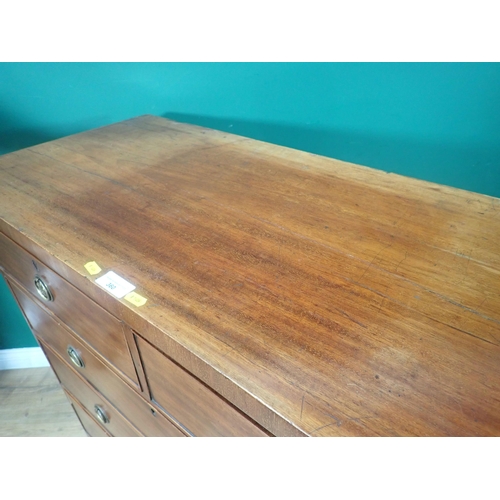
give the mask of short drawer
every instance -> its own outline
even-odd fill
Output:
[[[57,318],[44,311],[40,305],[28,296],[26,292],[20,289],[17,285],[10,283],[12,289],[21,307],[29,322],[32,329],[36,332],[36,336],[44,342],[62,358],[70,364],[72,364],[80,374],[92,383],[92,380],[98,380],[103,376],[108,375],[108,370],[102,370],[103,362],[97,363],[96,356],[82,355],[88,351],[83,342],[73,335],[67,329],[57,322]]]
[[[87,412],[77,401],[74,397],[65,390],[67,396],[71,403],[83,427],[89,436],[94,437],[111,437]]]
[[[197,436],[267,436],[268,434],[247,418],[235,408],[210,389],[147,342],[141,338],[137,337],[137,342],[150,391],[152,401]]]
[[[137,377],[131,356],[128,347],[121,322],[23,249],[0,232],[0,247],[1,263],[7,272],[17,280],[49,309],[57,315],[60,319],[134,383],[138,383]],[[40,290],[45,286],[47,290],[45,300]]]
[[[84,407],[87,412],[95,417],[112,436],[127,437],[142,436],[111,404],[82,379],[52,351],[45,344],[40,343],[51,365],[64,388],[67,391]]]

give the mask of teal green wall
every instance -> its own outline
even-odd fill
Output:
[[[210,127],[410,176],[500,197],[500,63],[390,64],[314,64],[310,63],[284,64],[137,63],[131,64],[38,64],[0,64],[0,154],[142,114],[152,114]],[[14,320],[13,331],[1,324],[0,346],[17,345],[12,337],[18,325]],[[12,308],[2,297],[1,310]]]
[[[0,303],[1,307],[0,320],[0,349],[5,349],[27,347],[33,347],[38,345],[32,335],[25,319],[18,307],[3,277],[0,274]]]

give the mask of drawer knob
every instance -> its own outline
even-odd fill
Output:
[[[34,284],[36,288],[38,293],[42,299],[49,302],[49,301],[53,301],[53,296],[49,288],[40,276],[35,276],[34,280]]]
[[[85,364],[83,360],[79,354],[72,346],[68,346],[67,351],[67,353],[69,357],[73,364],[79,368],[84,368]]]
[[[103,424],[105,424],[109,423],[109,419],[107,415],[103,409],[99,405],[95,405],[95,407],[94,408],[97,419]]]

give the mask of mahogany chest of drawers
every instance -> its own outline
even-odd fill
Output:
[[[245,138],[150,116],[145,116],[0,156],[0,269],[88,434],[95,436],[259,436],[500,435],[500,203],[498,199],[399,176]]]

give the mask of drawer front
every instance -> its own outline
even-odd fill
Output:
[[[126,415],[128,420],[146,436],[166,436],[175,437],[184,435],[180,430],[129,387],[118,377],[96,356],[80,341],[52,319],[52,317],[32,302],[29,298],[25,297],[27,307],[36,313],[37,327],[33,326],[35,335],[39,341],[47,345],[71,366],[78,374],[86,379],[92,386],[118,409],[122,414]],[[25,295],[20,291],[20,296]]]
[[[98,415],[102,415],[107,421],[102,423],[103,427],[113,436],[122,437],[135,437],[141,435],[112,405],[92,388],[55,354],[46,346],[41,342],[42,347],[49,361],[65,390],[69,392],[85,409],[88,413],[94,416],[99,420]]]
[[[91,382],[107,375],[108,370],[101,370],[102,363],[97,363],[97,358],[94,356],[83,355],[83,353],[88,351],[83,342],[73,335],[64,327],[57,323],[57,317],[51,315],[44,311],[40,305],[29,297],[26,292],[22,290],[16,285],[10,282],[11,287],[29,322],[32,329],[36,332],[36,336],[46,344],[69,364],[73,366],[81,375]],[[78,363],[79,357],[82,357],[81,363]]]
[[[210,389],[172,361],[143,339],[137,337],[137,342],[150,391],[152,400],[196,436],[268,436],[265,432]]]
[[[20,282],[32,295],[38,299],[67,325],[134,383],[138,384],[137,376],[124,334],[122,324],[114,317],[19,246],[0,232],[0,247],[1,263],[7,272]],[[50,292],[53,300],[44,300],[35,285],[37,277],[43,281]]]
[[[66,390],[66,394],[72,405],[82,425],[89,436],[94,437],[110,437],[110,435],[97,423],[77,401],[74,397],[72,397]]]

